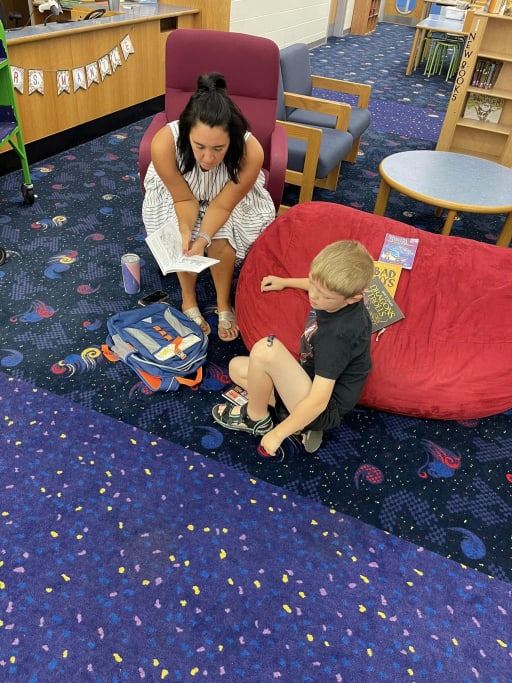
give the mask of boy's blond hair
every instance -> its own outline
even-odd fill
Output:
[[[360,242],[353,240],[342,240],[326,246],[314,259],[310,268],[310,276],[324,288],[348,298],[362,294],[368,285],[374,274],[374,262],[368,251]]]

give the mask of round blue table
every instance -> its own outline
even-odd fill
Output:
[[[374,209],[374,214],[385,215],[391,189],[397,190],[405,195],[417,200],[437,207],[440,215],[442,209],[447,209],[447,214],[442,231],[443,236],[450,233],[457,212],[462,211],[486,214],[495,213],[505,213],[507,217],[497,240],[496,245],[507,247],[512,237],[512,169],[478,157],[443,151],[413,150],[390,155],[381,162],[379,168],[381,182]]]

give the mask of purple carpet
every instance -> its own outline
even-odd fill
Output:
[[[1,505],[0,618],[0,681],[31,683],[63,680],[104,682],[137,681],[267,681],[300,682],[433,681],[503,683],[512,680],[511,586],[453,562],[344,515],[195,453],[26,383],[0,374],[1,416],[6,436],[0,474]]]

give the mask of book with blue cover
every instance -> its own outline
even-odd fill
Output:
[[[411,269],[413,264],[419,242],[419,238],[407,238],[387,233],[379,257],[379,261],[401,266],[405,269]]]

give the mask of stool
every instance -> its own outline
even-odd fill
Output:
[[[421,63],[429,57],[432,40],[438,40],[443,38],[445,34],[440,34],[433,31],[428,31],[422,40],[416,51],[415,59],[413,69],[417,69]]]
[[[461,60],[465,44],[465,38],[459,37],[454,36],[453,43],[452,52],[447,72],[446,81],[450,80],[455,77],[459,67]]]
[[[430,42],[430,47],[424,72],[427,77],[434,75],[441,75],[444,67],[448,53],[451,55],[446,80],[448,80],[457,72],[462,52],[464,42],[455,37],[450,38],[446,37],[442,39],[433,38]]]

